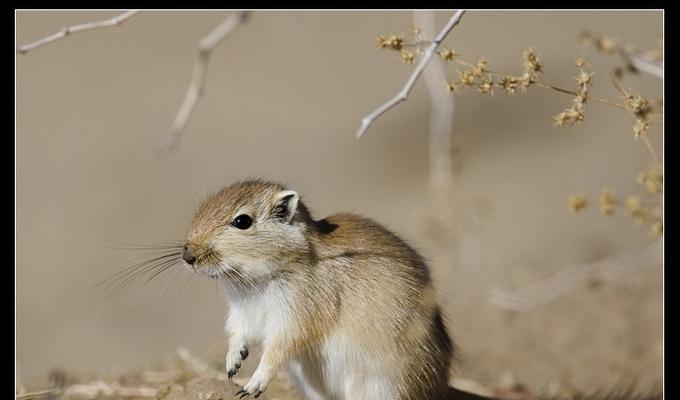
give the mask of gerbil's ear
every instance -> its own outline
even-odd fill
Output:
[[[271,217],[279,219],[285,223],[290,223],[290,222],[295,214],[298,204],[299,196],[297,192],[290,190],[283,190],[276,194],[273,207],[271,213]]]

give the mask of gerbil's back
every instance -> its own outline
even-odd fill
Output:
[[[346,213],[340,213],[331,216],[322,221],[331,228],[328,232],[320,236],[320,251],[322,256],[336,256],[342,253],[355,256],[369,256],[393,258],[400,261],[427,270],[421,256],[399,237],[381,225],[370,219],[358,215]]]

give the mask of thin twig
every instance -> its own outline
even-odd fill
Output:
[[[647,132],[643,132],[640,136],[642,137],[643,143],[644,141],[646,147],[650,153],[656,164],[660,164],[660,159],[649,138]]]
[[[62,39],[72,34],[96,29],[119,26],[124,22],[141,12],[137,10],[132,11],[128,11],[109,19],[102,21],[85,23],[78,25],[64,27],[60,31],[31,43],[17,47],[16,52],[20,54],[25,54],[30,51],[37,48]]]
[[[452,138],[453,131],[452,127],[455,108],[454,96],[448,95],[441,85],[446,81],[446,75],[441,60],[435,58],[424,70],[423,77],[431,99],[429,138],[430,180],[431,186],[439,193],[446,196],[448,202],[450,202],[450,188],[453,181]],[[435,17],[433,11],[415,11],[414,16],[414,22],[421,30],[422,36],[427,39],[433,37],[435,33]]]
[[[217,371],[211,367],[204,361],[197,357],[191,354],[187,349],[183,348],[177,349],[177,353],[181,360],[185,363],[197,374],[201,376],[208,377],[223,381],[228,381],[228,375]]]
[[[663,64],[648,59],[641,54],[637,54],[629,57],[629,59],[632,65],[639,70],[645,72],[658,78],[663,80]]]
[[[459,22],[465,11],[466,10],[458,10],[451,18],[443,29],[431,43],[424,54],[420,62],[409,78],[405,85],[399,93],[391,99],[379,107],[374,111],[362,119],[360,127],[356,134],[357,139],[361,139],[365,134],[374,121],[396,105],[406,100],[410,92],[427,65],[434,55],[439,45],[446,37],[449,33]]]
[[[248,16],[248,12],[244,11],[240,11],[230,15],[221,22],[215,29],[198,42],[198,55],[194,67],[191,81],[184,99],[177,113],[169,134],[165,141],[161,147],[161,154],[167,154],[176,148],[191,115],[196,105],[204,90],[205,77],[210,55],[217,45],[223,40],[235,29],[245,21]]]
[[[642,249],[630,251],[624,254],[589,263],[568,268],[548,278],[530,284],[512,292],[497,288],[492,289],[489,293],[490,302],[503,308],[525,312],[556,299],[586,285],[593,277],[597,276],[608,279],[644,268],[657,267],[662,264],[662,242],[657,240],[653,244]]]
[[[37,398],[42,397],[58,392],[58,390],[54,389],[46,389],[48,390],[34,391],[35,392],[18,393],[16,396],[16,400],[25,400]]]
[[[533,84],[534,85],[545,89],[549,89],[574,96],[580,96],[577,92],[552,85],[543,83],[536,80]],[[601,98],[588,95],[588,100],[591,100],[628,110],[628,108],[623,104],[613,101]],[[510,74],[499,73],[501,72],[490,70],[485,70],[488,74],[500,77],[504,77]],[[474,68],[475,66],[469,63],[462,60],[456,59],[455,62],[470,68]]]
[[[635,53],[631,54],[622,47],[620,45],[616,50],[626,63],[637,70],[645,72],[658,78],[663,80],[663,63],[651,60],[641,53]]]
[[[613,101],[601,98],[588,95],[587,99],[599,102],[605,104],[628,110],[628,108],[623,104]],[[579,94],[573,91],[546,84],[538,82],[533,83],[538,87],[550,89],[575,96],[578,96]]]

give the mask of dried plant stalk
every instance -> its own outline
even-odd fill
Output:
[[[406,100],[412,89],[420,76],[434,55],[441,42],[445,39],[450,32],[459,22],[465,11],[466,10],[459,10],[452,16],[446,25],[429,45],[420,62],[413,72],[403,88],[399,93],[368,115],[362,119],[360,127],[356,134],[357,139],[361,139],[366,133],[375,120],[400,103]]]
[[[658,78],[663,80],[663,64],[649,60],[640,54],[630,57],[630,61],[633,66],[639,70],[645,72]]]
[[[512,292],[497,288],[492,289],[489,293],[489,298],[492,303],[500,307],[516,311],[525,312],[554,300],[586,285],[593,277],[597,276],[606,279],[612,279],[623,274],[636,271],[642,268],[658,267],[662,262],[662,242],[658,240],[644,248],[594,262],[568,268],[548,278],[530,284]]]
[[[441,59],[434,58],[424,70],[423,77],[431,99],[430,125],[429,129],[430,181],[432,188],[448,197],[453,180],[452,138],[453,130],[452,126],[455,109],[455,102],[454,97],[447,94],[442,88],[441,82],[447,80]],[[414,16],[414,23],[422,30],[421,34],[426,40],[434,36],[435,18],[433,11],[415,11]]]
[[[115,17],[102,21],[85,23],[78,25],[64,27],[60,31],[31,43],[17,47],[16,52],[20,54],[24,54],[32,50],[57,41],[73,34],[90,30],[119,26],[140,12],[136,10],[131,10],[123,13]]]
[[[247,19],[249,13],[245,11],[241,11],[233,14],[225,19],[210,33],[198,42],[198,55],[194,67],[191,81],[184,99],[177,113],[169,134],[161,147],[161,154],[167,154],[176,148],[183,133],[190,117],[204,90],[205,77],[210,55],[217,45],[221,42],[242,23]]]

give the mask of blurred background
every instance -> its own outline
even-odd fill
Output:
[[[605,280],[597,278],[561,297],[524,312],[505,309],[490,301],[489,291],[495,288],[511,291],[573,267],[645,249],[657,240],[620,212],[606,218],[597,211],[596,196],[605,185],[621,196],[641,192],[634,177],[649,166],[650,157],[641,141],[633,141],[630,116],[623,110],[595,103],[589,104],[585,122],[567,130],[553,127],[552,116],[570,105],[571,97],[534,87],[527,94],[484,96],[473,90],[455,95],[453,196],[449,199],[456,218],[441,223],[447,233],[434,232],[429,221],[438,220],[429,182],[428,135],[430,99],[423,81],[417,83],[409,99],[376,121],[361,142],[354,138],[361,119],[401,89],[414,66],[402,63],[397,54],[376,49],[375,36],[408,33],[414,22],[411,12],[255,12],[211,54],[204,94],[190,120],[178,149],[164,158],[156,156],[186,92],[196,55],[196,43],[224,18],[227,12],[151,12],[143,12],[119,27],[78,34],[16,57],[16,169],[17,223],[16,264],[17,384],[40,389],[53,367],[76,373],[112,373],[151,366],[183,346],[198,354],[221,359],[227,347],[222,328],[228,304],[214,283],[174,269],[148,284],[137,282],[110,299],[97,283],[132,264],[141,254],[115,248],[182,240],[197,206],[207,194],[241,178],[260,177],[280,181],[299,191],[317,218],[344,210],[369,216],[401,235],[430,261],[449,328],[460,351],[455,374],[490,385],[511,381],[537,388],[601,389],[634,382],[643,387],[659,385],[662,374],[662,271],[659,254],[636,258],[634,268]],[[663,21],[662,12],[501,12],[469,11],[444,43],[470,62],[486,57],[492,70],[520,73],[522,49],[533,46],[545,66],[541,81],[575,89],[573,58],[582,54],[579,33],[586,29],[649,49],[657,47]],[[65,26],[112,17],[119,12],[16,12],[16,44],[30,43]],[[584,54],[596,72],[591,94],[616,100],[617,95],[606,75],[620,59],[591,50]],[[653,99],[661,99],[662,81],[647,74],[625,78],[624,84]],[[573,216],[566,203],[573,193],[586,193],[596,201],[586,211]],[[662,130],[658,124],[649,131],[653,145],[661,152]],[[451,15],[437,11],[437,31]],[[446,66],[448,78],[457,78],[457,66]]]

